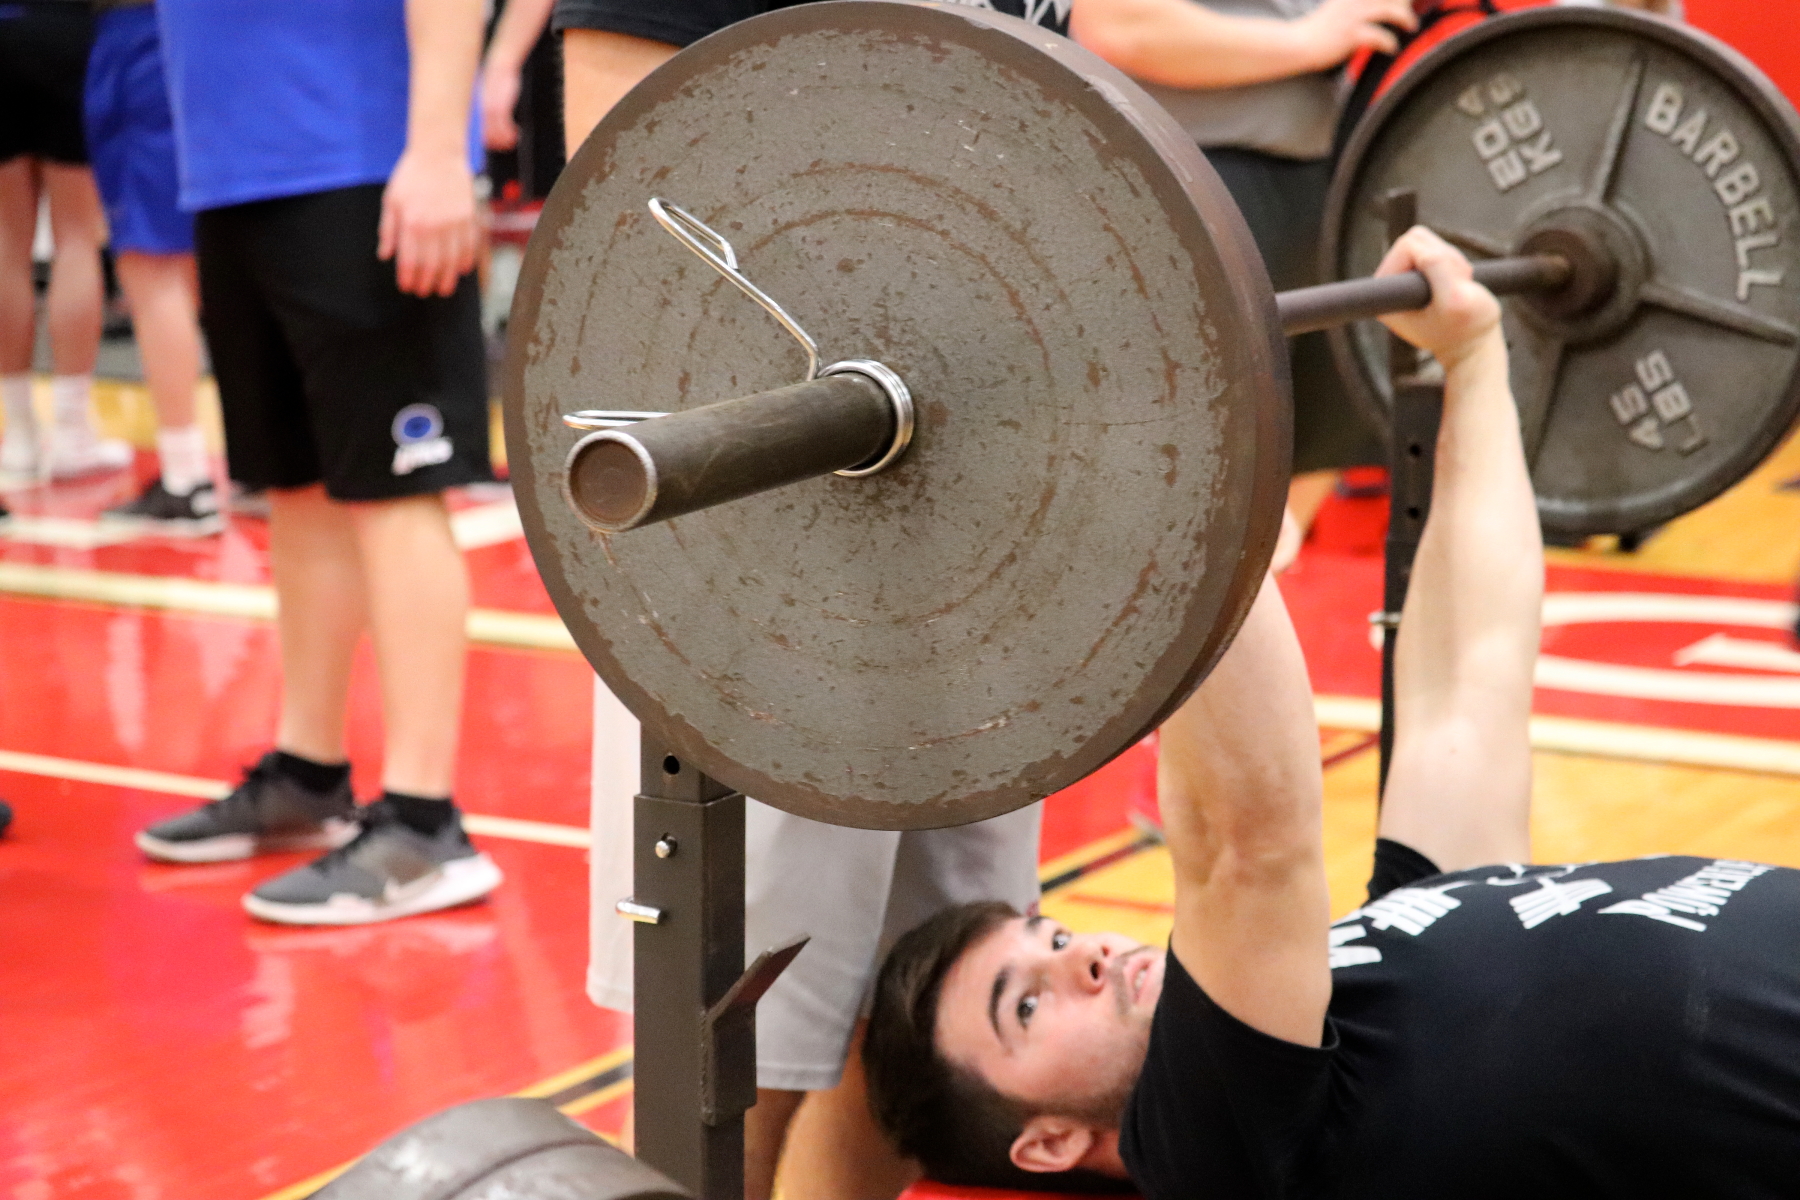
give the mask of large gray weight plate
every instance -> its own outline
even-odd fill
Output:
[[[1386,230],[1381,199],[1391,188],[1416,189],[1420,220],[1479,257],[1516,253],[1537,230],[1569,225],[1611,247],[1621,263],[1616,297],[1586,316],[1562,317],[1543,301],[1518,296],[1505,303],[1513,379],[1545,529],[1568,535],[1645,530],[1699,505],[1737,481],[1770,452],[1800,413],[1800,175],[1800,137],[1793,108],[1747,60],[1711,38],[1659,19],[1616,11],[1558,8],[1523,12],[1485,22],[1426,55],[1371,112],[1339,165],[1327,216],[1327,263],[1339,278],[1370,273],[1382,257]],[[1384,422],[1390,401],[1385,331],[1370,321],[1332,334],[1344,373]]]
[[[317,1193],[313,1200],[691,1200],[684,1190],[538,1099],[496,1098],[465,1103],[425,1119],[390,1138]]]
[[[738,24],[680,53],[616,107],[572,160],[546,205],[526,256],[513,315],[506,384],[507,441],[525,531],[552,598],[588,660],[655,737],[708,774],[771,805],[836,824],[896,829],[957,825],[1010,811],[1082,778],[1151,730],[1212,666],[1255,594],[1278,531],[1290,439],[1286,368],[1265,271],[1223,187],[1181,130],[1126,78],[1064,39],[1014,19],[968,7],[858,0],[794,7]],[[878,359],[903,375],[919,407],[918,435],[896,469],[863,479],[823,477],[610,538],[591,531],[566,508],[558,483],[574,435],[560,417],[577,409],[678,410],[789,384],[803,376],[803,354],[769,317],[661,230],[644,208],[653,195],[685,208],[734,243],[744,274],[792,311],[832,359]]]

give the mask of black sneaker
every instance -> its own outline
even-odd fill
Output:
[[[223,531],[225,521],[218,504],[216,488],[212,481],[202,483],[184,497],[169,493],[159,478],[150,483],[136,500],[105,510],[101,518],[110,522],[126,522],[162,536],[193,537],[208,536]]]
[[[151,826],[135,835],[136,845],[149,857],[168,862],[198,863],[245,859],[257,854],[301,850],[329,849],[349,842],[357,833],[356,809],[348,778],[328,792],[314,792],[278,770],[273,751],[247,772],[242,782],[227,796]]]
[[[311,864],[292,870],[259,886],[244,898],[244,906],[252,915],[271,922],[301,925],[362,925],[457,906],[483,897],[503,881],[498,865],[471,845],[457,816],[433,836],[422,833],[402,823],[389,804],[379,800],[361,810],[362,829],[354,840]]]

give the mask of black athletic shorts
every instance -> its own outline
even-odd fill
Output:
[[[1277,291],[1320,283],[1318,257],[1331,164],[1328,160],[1299,161],[1241,148],[1217,147],[1203,149],[1244,215]],[[1367,464],[1387,464],[1385,440],[1356,407],[1334,363],[1325,332],[1289,338],[1295,409],[1294,473]]]
[[[0,163],[23,155],[69,165],[84,165],[88,162],[82,123],[83,82],[94,31],[90,5],[63,0],[29,0],[25,3],[0,1]]]
[[[424,494],[491,478],[487,387],[476,275],[465,274],[453,296],[421,298],[399,292],[393,263],[375,257],[383,185],[373,184],[207,210],[197,215],[195,233],[205,334],[220,392],[231,478],[249,488],[294,488],[322,481],[333,500],[356,501]]]

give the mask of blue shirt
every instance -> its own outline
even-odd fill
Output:
[[[386,181],[404,148],[408,109],[409,56],[404,0],[305,0],[299,3],[262,0],[162,0],[157,4],[179,157],[181,208],[192,211]],[[479,168],[479,129],[471,115],[471,170]]]

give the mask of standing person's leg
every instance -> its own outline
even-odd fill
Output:
[[[51,344],[53,376],[91,376],[97,357],[103,321],[104,285],[100,256],[105,230],[103,211],[90,169],[86,167],[48,162],[42,165],[44,192],[48,200],[53,249],[49,286],[46,297],[46,314]]]
[[[774,1191],[778,1164],[836,1154],[832,1146],[809,1146],[789,1133],[802,1102],[839,1087],[869,983],[874,971],[902,833],[831,826],[753,802],[746,806],[746,958],[805,933],[812,939],[759,1003],[757,1011],[758,1102],[746,1115],[746,1200],[769,1200]],[[808,1192],[797,1192],[783,1164],[783,1195],[791,1200]],[[833,1172],[841,1179],[849,1166]],[[857,1152],[846,1145],[845,1157]]]
[[[281,713],[274,746],[228,797],[153,824],[137,835],[137,845],[151,857],[176,863],[235,859],[282,849],[325,849],[346,843],[357,831],[344,744],[344,721],[352,658],[365,621],[361,560],[349,515],[324,495],[319,458],[305,414],[299,367],[259,286],[256,205],[205,213],[199,224],[198,256],[209,343],[221,399],[231,477],[271,493],[271,568],[278,600],[277,625],[283,663]]]
[[[202,535],[223,529],[203,436],[195,418],[194,394],[201,368],[192,217],[179,209],[176,151],[155,10],[145,5],[108,10],[99,17],[85,84],[84,118],[94,177],[103,200],[121,287],[131,312],[139,355],[158,419],[157,448],[161,474],[135,500],[108,511],[107,517],[128,520],[163,534]]]
[[[121,286],[130,307],[139,355],[158,420],[157,447],[160,470],[158,478],[134,502],[108,511],[107,516],[141,520],[161,532],[190,535],[212,534],[223,529],[203,433],[196,419],[195,394],[202,366],[194,260],[192,254],[128,252],[120,253],[116,261]]]
[[[345,732],[348,696],[355,650],[367,623],[366,584],[354,523],[345,507],[329,500],[321,484],[297,488],[271,487],[270,540],[271,571],[278,601],[277,616],[282,666],[281,708],[275,743],[277,750],[320,764],[347,764]]]
[[[22,154],[0,164],[0,401],[4,402],[5,420],[4,438],[0,442],[0,474],[35,475],[38,453],[38,427],[31,394],[31,363],[35,332],[36,307],[32,252],[38,209],[38,178],[35,160]]]
[[[354,527],[366,588],[370,629],[380,670],[385,733],[383,788],[389,793],[443,801],[447,821],[458,747],[465,666],[465,627],[469,605],[469,583],[466,563],[453,538],[448,513],[440,493],[345,505]]]
[[[372,635],[381,682],[386,739],[382,799],[364,809],[362,834],[342,850],[260,886],[244,900],[248,910],[264,919],[294,923],[349,924],[383,920],[468,902],[489,892],[502,880],[497,866],[469,842],[452,799],[460,718],[468,595],[466,568],[452,537],[442,494],[447,488],[490,478],[484,348],[474,276],[466,273],[451,296],[415,297],[399,292],[393,266],[375,257],[383,189],[373,185],[316,193],[260,206],[254,239],[283,335],[299,365],[310,440],[316,447],[334,529],[347,530],[360,570],[359,596]],[[284,643],[284,673],[311,678],[316,668]],[[321,685],[309,691],[322,719],[332,699]]]
[[[88,167],[48,162],[43,165],[44,191],[48,198],[54,250],[46,307],[52,354],[53,425],[49,442],[48,473],[52,479],[67,479],[123,468],[132,460],[132,448],[123,440],[101,438],[95,426],[91,406],[91,387],[102,328],[104,290],[100,253],[105,230],[102,208]]]
[[[891,946],[904,934],[948,906],[1001,898],[1022,912],[1035,912],[1039,896],[1038,858],[1042,805],[1036,805],[970,825],[901,834],[879,940],[870,967],[870,983]],[[832,1200],[853,1195],[861,1200],[888,1200],[918,1178],[918,1165],[900,1155],[873,1118],[861,1061],[861,1045],[868,1021],[858,1020],[841,1080],[832,1088],[810,1093],[793,1122],[780,1172],[785,1200]]]

